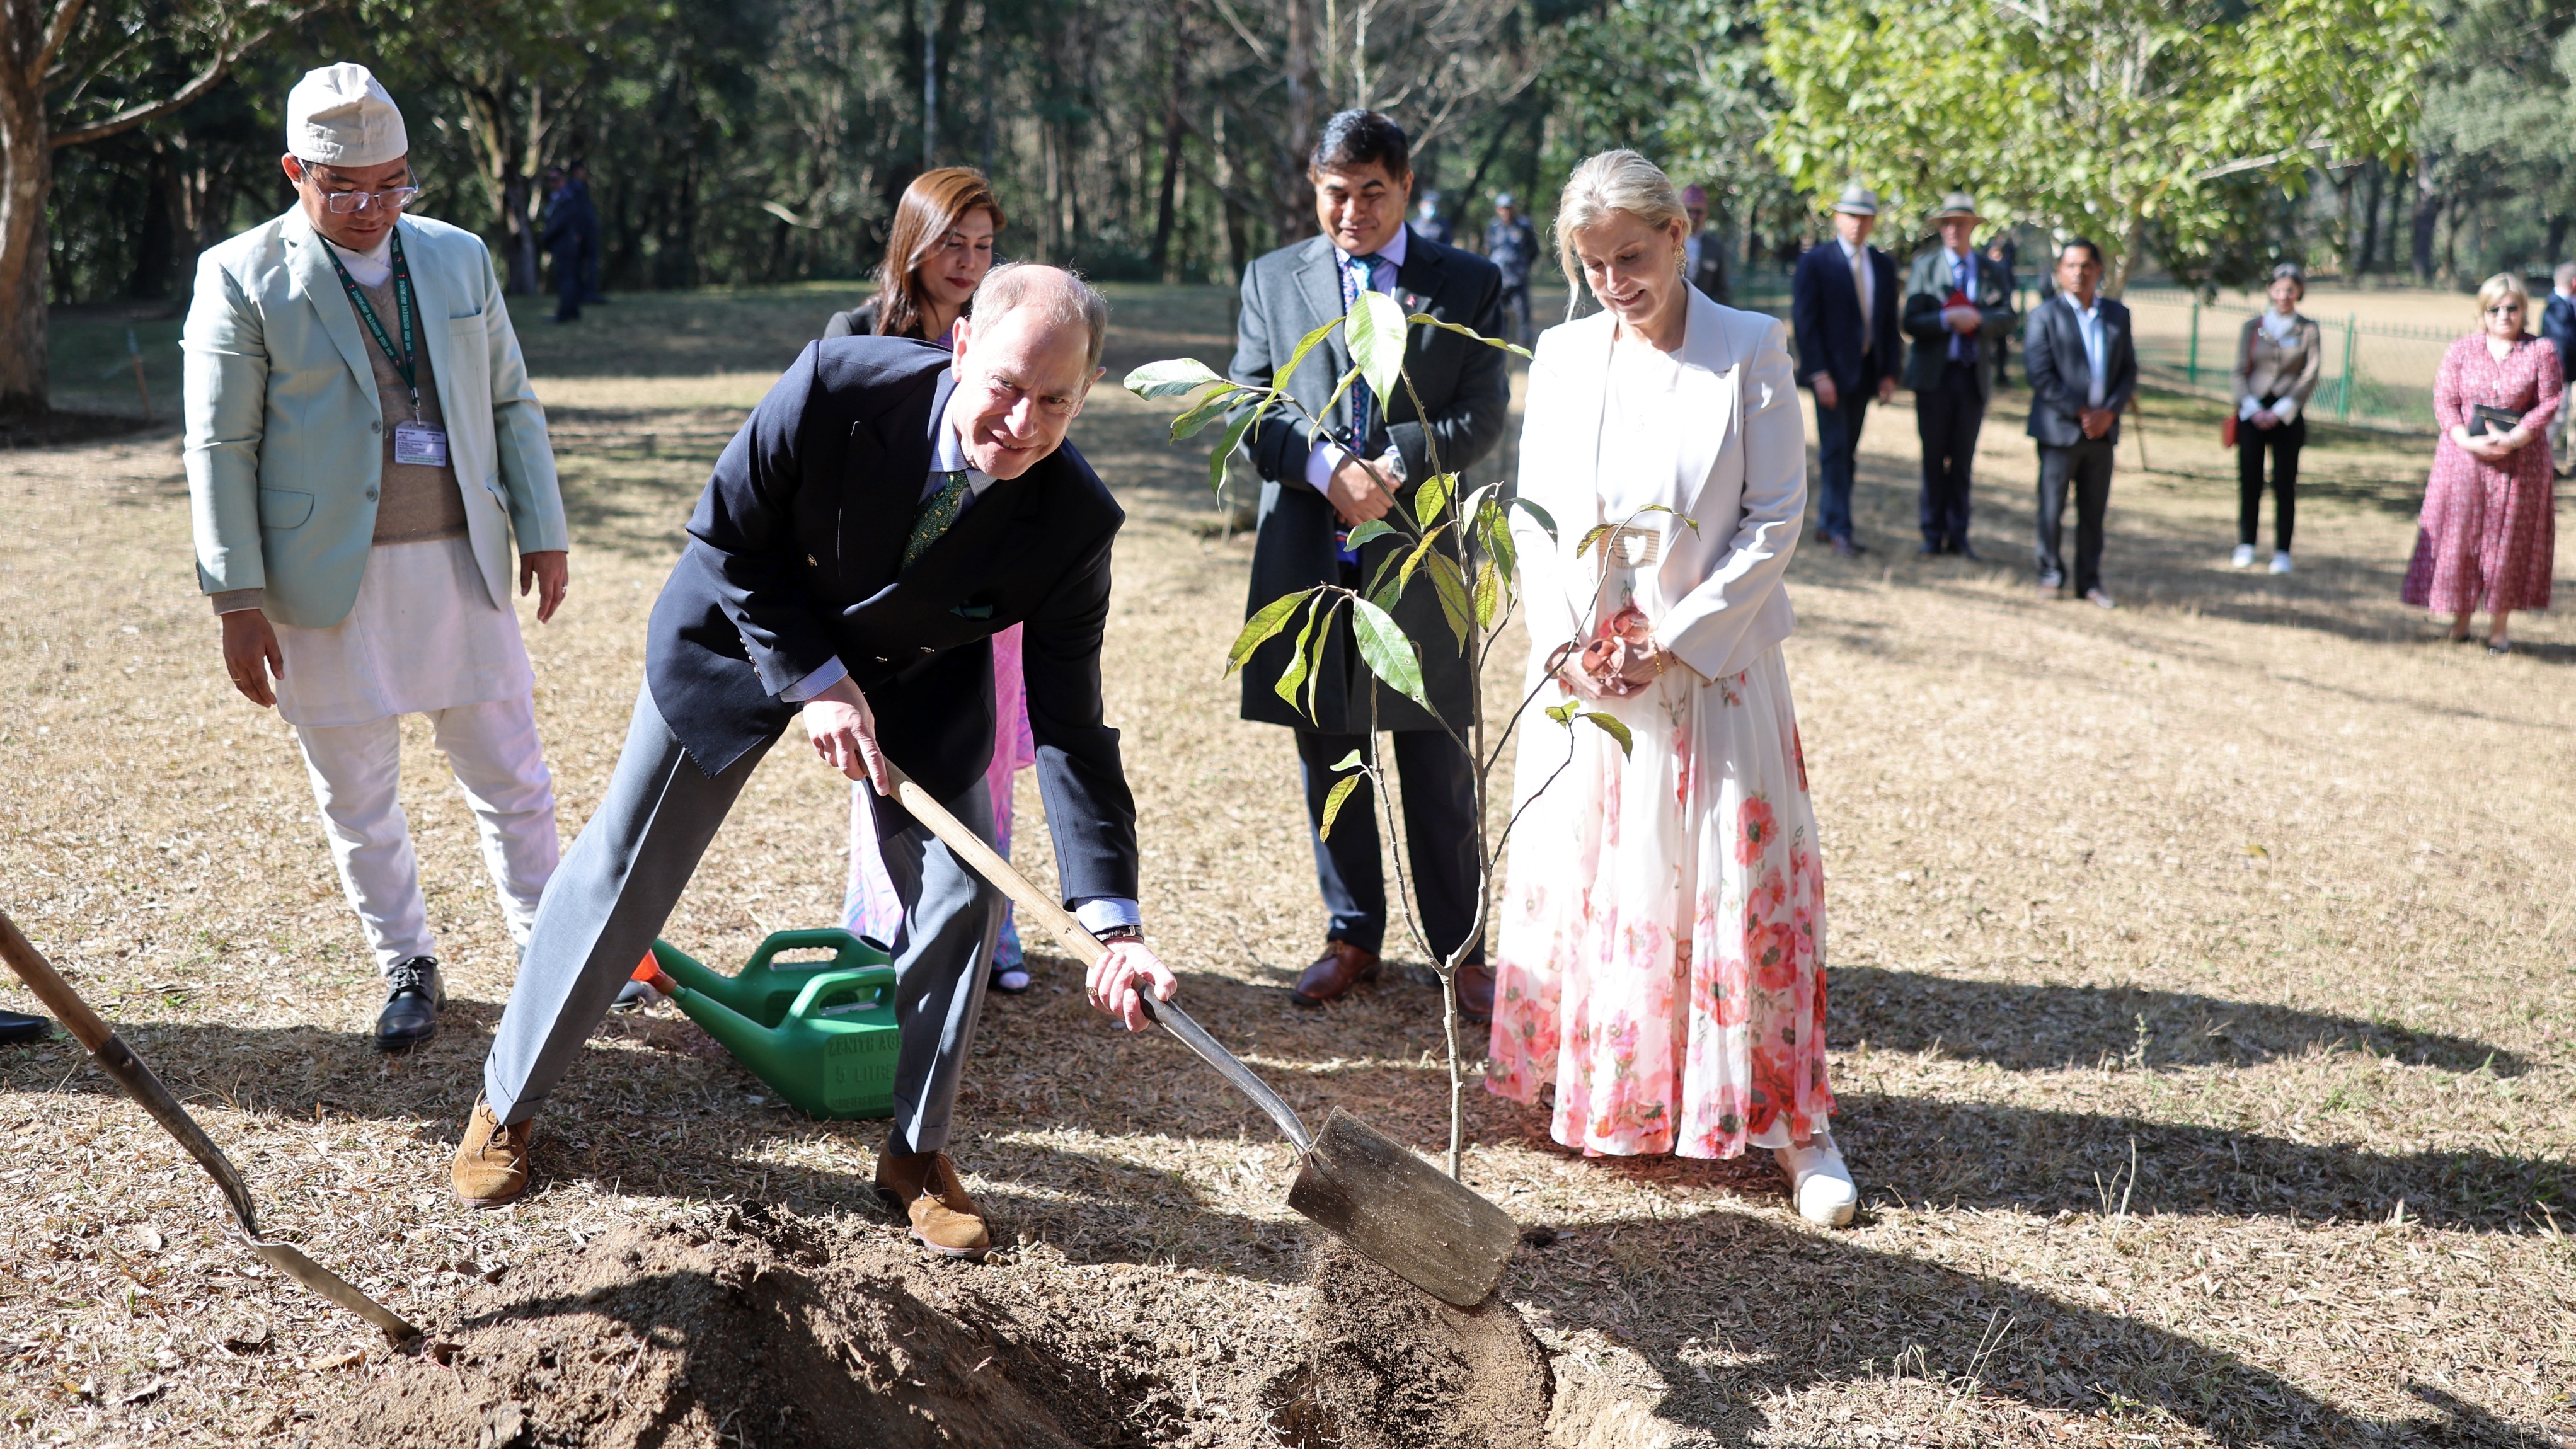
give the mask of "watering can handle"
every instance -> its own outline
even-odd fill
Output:
[[[991,847],[960,822],[914,780],[889,762],[886,767],[892,785],[891,796],[987,881],[1008,895],[1028,919],[1049,929],[1088,968],[1095,966],[1107,955],[1107,947],[1057,902],[1031,884]],[[1312,1139],[1291,1107],[1174,1003],[1156,1003],[1140,991],[1147,1012],[1257,1103],[1303,1154],[1310,1147]]]

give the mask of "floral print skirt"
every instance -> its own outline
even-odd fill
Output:
[[[1595,705],[1628,726],[1633,753],[1592,723],[1577,721],[1569,761],[1565,729],[1541,712],[1564,696],[1544,688],[1521,723],[1515,805],[1528,805],[1511,837],[1501,918],[1488,1090],[1527,1104],[1554,1082],[1553,1138],[1588,1154],[1734,1157],[1750,1146],[1787,1147],[1826,1129],[1834,1104],[1826,1078],[1823,877],[1785,661],[1776,646],[1739,674],[1707,682],[1678,668],[1641,693]]]

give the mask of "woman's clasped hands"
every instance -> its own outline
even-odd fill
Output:
[[[1632,695],[1654,683],[1668,668],[1669,657],[1653,639],[1651,625],[1644,613],[1632,605],[1623,607],[1600,625],[1593,640],[1577,651],[1570,644],[1562,651],[1556,674],[1565,687],[1580,698],[1595,700]]]

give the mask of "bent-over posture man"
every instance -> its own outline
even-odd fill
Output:
[[[527,1189],[532,1119],[644,955],[760,757],[799,714],[818,756],[845,775],[888,789],[887,763],[900,767],[981,837],[992,837],[990,796],[983,779],[995,737],[990,636],[1022,623],[1029,722],[1067,905],[1112,948],[1092,982],[1095,1001],[1140,1026],[1139,980],[1168,1000],[1173,979],[1140,939],[1134,811],[1113,729],[1104,724],[1099,665],[1120,507],[1064,435],[1100,370],[1106,303],[1068,272],[1021,264],[993,270],[947,348],[901,337],[850,337],[809,344],[720,456],[648,627],[646,678],[611,785],[545,894],[530,947],[485,1066],[485,1089],[452,1165],[455,1191],[475,1207],[509,1202]],[[874,1179],[926,1246],[952,1256],[981,1256],[990,1234],[945,1154],[953,1106],[978,1022],[1002,897],[895,803],[879,802],[882,851],[905,914],[894,947],[900,1041],[893,1124]]]
[[[567,529],[545,425],[484,242],[471,232],[403,212],[417,194],[401,112],[365,67],[344,62],[307,73],[289,94],[285,172],[296,188],[296,207],[203,253],[185,328],[185,450],[200,585],[220,619],[222,656],[236,691],[294,726],[341,879],[388,987],[374,1035],[381,1048],[407,1048],[434,1036],[444,991],[400,793],[400,716],[425,714],[475,817],[512,938],[523,946],[558,853],[554,798],[535,723],[532,672],[510,596],[512,538],[519,548],[519,590],[539,589],[539,621],[552,618],[567,589]]]

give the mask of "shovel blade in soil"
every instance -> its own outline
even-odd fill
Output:
[[[1313,1141],[1288,1196],[1288,1205],[1402,1278],[1447,1303],[1474,1308],[1493,1291],[1518,1242],[1517,1224],[1501,1209],[1354,1116],[1335,1108]]]

